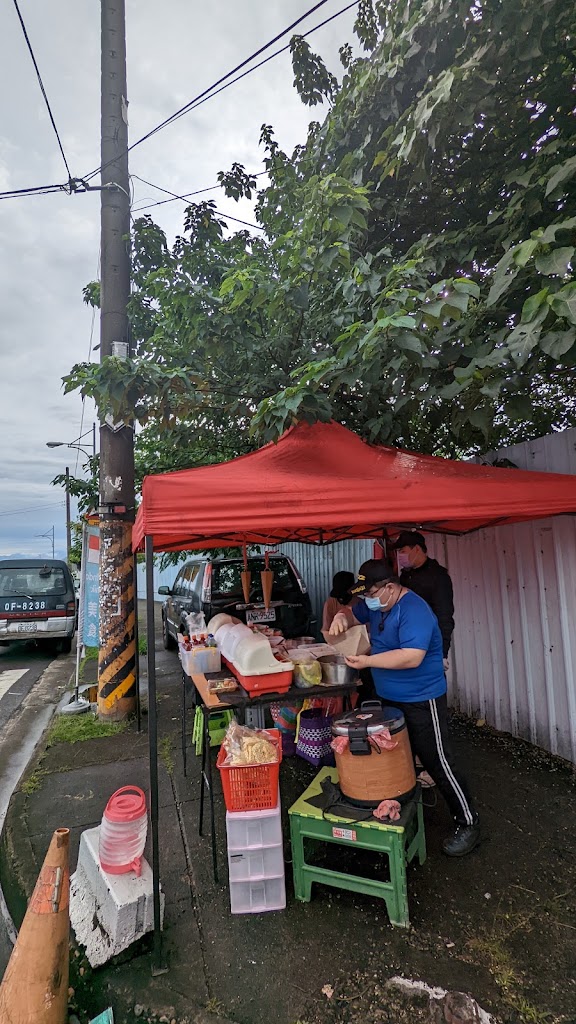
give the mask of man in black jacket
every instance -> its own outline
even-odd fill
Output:
[[[442,637],[445,668],[454,628],[454,618],[453,589],[451,579],[446,568],[433,559],[428,557],[425,540],[422,534],[416,531],[403,531],[393,545],[408,565],[404,567],[400,574],[401,583],[426,601],[436,616]]]

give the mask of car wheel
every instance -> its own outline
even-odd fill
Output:
[[[169,631],[166,617],[163,614],[162,619],[162,635],[163,645],[164,649],[168,650],[172,650],[176,649],[177,644],[172,636]]]
[[[70,653],[72,648],[72,637],[68,637],[60,640],[59,649],[61,653]]]

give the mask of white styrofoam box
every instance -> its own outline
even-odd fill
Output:
[[[99,827],[82,832],[77,869],[70,881],[70,921],[79,943],[85,947],[88,959],[92,967],[101,965],[148,932],[153,931],[153,910],[152,869],[144,857],[141,862],[142,868],[140,877],[132,871],[124,874],[114,875],[103,871],[99,861]],[[164,912],[164,894],[161,893],[161,920]]]
[[[286,905],[285,880],[283,874],[282,877],[266,879],[255,881],[230,881],[230,902],[232,914],[258,913],[284,909]]]
[[[280,798],[277,807],[272,809],[244,812],[226,812],[226,819],[228,851],[241,851],[282,844],[281,811]]]
[[[243,881],[250,881],[277,878],[284,875],[284,860],[283,845],[278,845],[240,851],[229,851],[228,855],[229,873],[230,882]]]

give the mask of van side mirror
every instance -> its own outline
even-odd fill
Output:
[[[164,585],[159,587],[157,591],[159,595],[167,596],[171,595],[172,591],[170,587]]]

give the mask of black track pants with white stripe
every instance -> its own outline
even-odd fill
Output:
[[[448,804],[450,811],[457,823],[465,825],[473,824],[478,818],[472,804],[466,779],[455,765],[448,732],[447,698],[445,694],[433,700],[413,703],[401,703],[385,699],[384,704],[397,707],[404,713],[413,754],[418,756],[424,768],[431,776]]]

